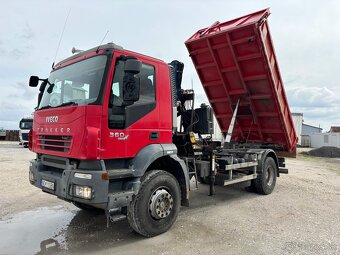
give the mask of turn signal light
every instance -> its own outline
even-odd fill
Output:
[[[102,175],[102,180],[109,180],[109,176],[108,172],[104,172]]]

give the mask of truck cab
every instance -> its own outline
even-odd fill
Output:
[[[28,141],[29,131],[32,129],[33,125],[33,118],[31,117],[25,117],[21,119],[19,123],[19,130],[20,128],[19,135],[19,145],[21,145],[25,147],[26,149],[28,146]]]
[[[38,106],[34,114],[33,128],[30,137],[30,149],[38,155],[30,164],[30,182],[35,186],[62,199],[72,202],[80,208],[97,208],[105,210],[110,215],[121,214],[131,202],[141,188],[141,179],[148,170],[162,169],[161,173],[155,174],[165,177],[171,172],[170,182],[177,192],[161,189],[160,193],[152,195],[154,200],[163,194],[172,198],[171,207],[178,208],[173,212],[176,216],[179,206],[188,202],[189,181],[184,162],[177,155],[177,149],[172,141],[173,127],[176,123],[177,111],[173,105],[171,81],[171,67],[163,61],[125,50],[120,46],[110,43],[77,54],[55,65],[48,79],[40,79],[35,76],[31,76],[30,85],[36,87],[41,80]],[[163,219],[154,212],[153,219]],[[167,229],[170,222],[162,228]],[[170,198],[167,202],[170,209]]]
[[[34,117],[33,144],[32,150],[38,153],[46,153],[55,156],[74,158],[82,160],[98,160],[132,158],[145,146],[155,143],[172,144],[172,114],[169,72],[169,66],[162,61],[131,52],[125,51],[120,47],[113,44],[108,44],[100,47],[98,53],[93,49],[79,54],[56,65],[47,81],[54,85],[47,84],[42,92],[41,100]],[[124,65],[129,58],[134,58],[141,62],[141,70],[136,76],[140,84],[140,91],[138,100],[131,102],[124,101],[123,94]]]

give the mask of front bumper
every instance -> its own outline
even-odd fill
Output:
[[[103,174],[107,174],[107,170],[93,170],[71,169],[61,169],[45,165],[41,159],[35,159],[30,161],[29,174],[30,183],[43,191],[54,195],[61,199],[71,202],[76,202],[107,210],[127,206],[131,200],[134,193],[133,190],[115,190],[113,192],[110,184],[110,180],[103,178]],[[76,186],[90,187],[92,191],[91,198],[89,199],[80,198],[75,195]],[[42,185],[42,182],[46,183],[46,181],[54,184],[54,189],[47,188]],[[91,176],[91,179],[85,178],[79,178],[79,176]],[[114,182],[113,186],[120,186]],[[123,184],[125,180],[121,180]]]

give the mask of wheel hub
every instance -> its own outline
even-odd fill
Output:
[[[173,207],[173,199],[169,192],[167,190],[163,189],[157,189],[152,195],[150,199],[149,206],[149,210],[151,214],[151,216],[155,219],[160,219],[165,218],[170,214]]]

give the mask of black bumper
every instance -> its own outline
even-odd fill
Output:
[[[73,169],[72,170],[64,169],[53,169],[45,165],[38,159],[30,160],[30,165],[29,169],[30,173],[30,183],[43,191],[54,195],[64,200],[77,202],[93,206],[98,208],[107,209],[109,197],[109,181],[102,178],[102,174],[106,171]],[[90,199],[86,199],[75,196],[75,185],[82,186],[87,186],[92,188],[92,195]],[[50,189],[42,186],[42,182],[43,180],[54,183],[54,189]],[[86,179],[75,177],[75,173],[91,174],[91,179]]]

